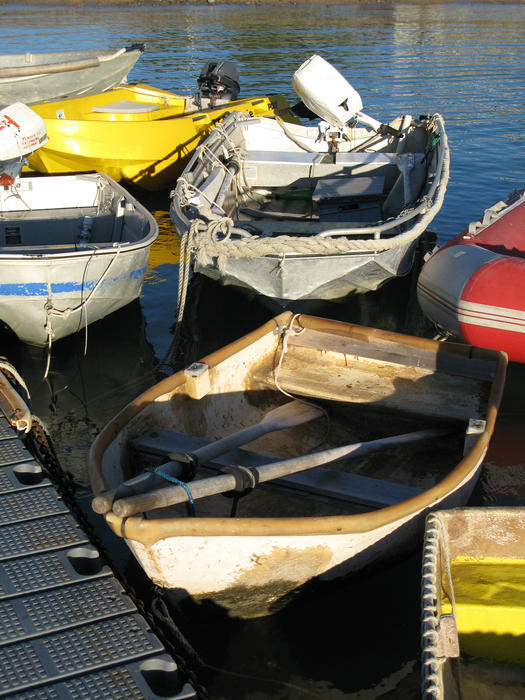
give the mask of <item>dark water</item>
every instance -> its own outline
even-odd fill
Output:
[[[525,15],[522,3],[360,3],[344,5],[207,5],[105,8],[0,5],[0,38],[3,52],[109,48],[144,40],[148,49],[129,78],[179,92],[193,92],[202,64],[212,58],[232,60],[239,66],[242,96],[281,91],[293,103],[291,75],[304,59],[317,52],[332,62],[362,95],[365,112],[385,122],[401,113],[442,112],[446,121],[452,157],[451,178],[443,209],[432,225],[439,243],[453,236],[497,200],[525,184]],[[211,667],[204,676],[210,698],[262,699],[267,698],[416,698],[419,693],[419,551],[384,570],[333,587],[328,595],[300,597],[282,614],[267,619],[243,623],[205,615],[180,619],[180,627],[198,654]],[[75,475],[80,499],[88,514],[89,488],[84,461],[91,442],[104,423],[159,376],[159,363],[170,347],[176,305],[178,247],[168,215],[169,192],[139,197],[155,214],[162,232],[153,250],[141,300],[88,328],[87,343],[83,333],[53,345],[48,376],[45,380],[46,352],[5,339],[0,352],[15,364],[30,388],[34,413],[47,424],[63,466]],[[490,504],[525,504],[525,453],[522,436],[525,366],[510,366],[506,392],[495,435],[473,503]],[[256,327],[270,315],[264,308],[206,283],[191,288],[183,344],[175,360],[180,363],[194,359]],[[390,283],[383,290],[322,313],[369,325],[422,334],[432,334],[414,301],[414,277]],[[141,577],[123,547],[107,536],[101,519],[92,518],[122,569],[132,577]]]

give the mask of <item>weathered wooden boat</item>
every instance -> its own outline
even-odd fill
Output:
[[[30,108],[19,102],[0,112],[0,262],[0,320],[23,341],[40,347],[78,331],[139,297],[148,261],[150,248],[159,233],[153,216],[124,189],[104,174],[97,174],[39,177],[20,177],[24,153],[35,151],[46,139],[44,122]]]
[[[463,508],[441,511],[429,515],[426,523],[422,580],[422,697],[426,700],[454,700],[474,697],[516,699],[523,697],[525,678],[525,509],[521,507],[488,507],[484,508]]]
[[[465,504],[474,486],[492,433],[504,383],[506,360],[504,353],[414,337],[285,311],[258,329],[158,383],[129,404],[102,431],[91,446],[88,463],[95,512],[104,514],[108,527],[125,540],[152,582],[187,600],[212,601],[236,616],[250,617],[274,612],[309,581],[334,579],[388,559],[421,544],[425,514],[432,509]],[[195,517],[188,517],[187,506],[195,508]]]
[[[294,74],[293,85],[307,108],[323,119],[317,126],[289,125],[279,119],[232,113],[195,153],[172,192],[171,217],[195,271],[258,296],[272,307],[283,308],[298,300],[342,301],[348,294],[374,290],[388,280],[411,271],[416,244],[442,206],[449,175],[449,153],[443,119],[439,114],[415,119],[406,114],[385,125],[361,112],[361,97],[331,65],[315,55]]]
[[[18,101],[29,104],[50,100],[64,99],[76,96],[104,91],[123,82],[145,49],[144,44],[134,44],[109,53],[90,51],[10,54],[0,55],[0,108]]]
[[[525,189],[510,194],[506,201],[499,201],[486,210],[480,220],[470,224],[467,229],[437,250],[424,265],[417,281],[417,293],[420,306],[427,317],[445,334],[461,339],[468,343],[505,351],[511,361],[525,362]]]
[[[39,172],[56,174],[93,171],[104,172],[114,179],[152,192],[171,186],[182,171],[193,151],[219,120],[232,111],[248,111],[257,116],[280,113],[290,120],[295,119],[284,97],[276,95],[237,99],[239,88],[237,71],[231,63],[207,62],[198,80],[199,92],[188,96],[180,95],[150,86],[141,84],[118,87],[99,94],[35,105],[34,109],[45,121],[50,142],[27,159],[31,168]]]

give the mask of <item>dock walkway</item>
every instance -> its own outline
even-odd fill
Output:
[[[190,700],[197,698],[196,691],[183,677],[178,667],[102,558],[71,510],[67,507],[41,465],[34,459],[3,414],[0,418],[0,697],[69,700],[85,698],[132,699],[136,698]]]

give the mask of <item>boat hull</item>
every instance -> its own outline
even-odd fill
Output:
[[[277,309],[286,308],[296,301],[343,302],[350,294],[361,294],[376,290],[393,278],[406,276],[411,271],[418,240],[378,253],[367,252],[333,255],[299,255],[280,257],[272,254],[261,258],[228,258],[224,261],[197,254],[194,266],[195,272],[200,273],[225,286],[231,285],[250,295],[258,296],[267,306]]]
[[[50,334],[54,341],[82,330],[89,324],[105,317],[139,297],[148,263],[149,248],[119,252],[117,264],[110,268],[118,253],[108,251],[103,255],[94,256],[88,252],[70,257],[43,256],[37,260],[4,258],[0,253],[0,318],[17,336],[21,341],[38,346],[48,346]]]
[[[282,392],[333,407],[330,432],[335,444],[356,441],[364,425],[378,424],[387,433],[438,424],[440,436],[445,422],[452,421],[454,438],[427,445],[425,433],[424,456],[393,449],[378,461],[352,462],[335,470],[319,467],[263,484],[240,502],[241,516],[230,517],[229,499],[216,496],[195,505],[199,517],[188,517],[181,500],[173,510],[159,506],[156,500],[124,514],[113,501],[101,510],[111,530],[124,539],[152,581],[179,598],[213,601],[232,616],[253,617],[275,612],[310,582],[328,581],[381,563],[420,542],[426,513],[439,507],[465,504],[476,482],[494,425],[502,390],[506,359],[502,353],[417,338],[286,312],[244,337],[152,387],[120,413],[99,435],[90,450],[89,471],[95,497],[117,487],[123,480],[178,454],[197,454],[201,445],[210,445],[233,426],[255,425],[273,402],[282,403]],[[277,459],[315,454],[327,435],[325,417],[287,431],[278,430],[200,466],[212,474],[234,464],[273,468]],[[281,345],[282,334],[296,321],[298,332]],[[136,514],[149,509],[147,519]]]
[[[231,114],[195,153],[172,193],[170,215],[185,250],[187,246],[194,271],[225,285],[236,286],[274,309],[290,308],[294,302],[342,302],[350,295],[375,291],[387,281],[407,275],[412,269],[417,245],[441,206],[448,181],[449,154],[444,124],[439,114],[410,126],[403,144],[406,152],[386,140],[376,142],[377,152],[359,147],[370,142],[370,133],[357,130],[349,151],[323,152],[327,144],[316,140],[313,127],[288,126],[277,119],[252,118]],[[431,156],[429,162],[422,154],[428,146]],[[396,125],[405,124],[404,117]]]
[[[116,183],[106,176],[98,174],[81,176],[56,176],[49,178],[24,178],[20,187],[22,201],[34,201],[34,208],[30,211],[6,211],[14,199],[6,196],[0,214],[0,229],[3,244],[0,248],[0,319],[21,341],[40,347],[84,329],[87,325],[105,317],[139,297],[148,263],[150,249],[157,236],[157,225],[152,215]],[[81,247],[77,241],[84,214],[92,214],[93,231],[101,230],[87,246]],[[67,191],[60,205],[70,204],[70,208],[52,209],[38,209],[53,198],[53,194]],[[77,195],[77,184],[83,194]]]
[[[188,597],[197,602],[210,601],[236,617],[251,618],[269,615],[283,608],[293,596],[298,595],[306,584],[319,584],[355,574],[380,562],[384,564],[404,552],[410,551],[422,536],[427,508],[383,526],[358,533],[289,536],[181,537],[163,539],[148,547],[132,540],[125,540],[146,573],[155,584],[170,592],[177,602],[184,602]],[[431,509],[460,506],[467,502],[477,481],[481,462],[481,458],[463,483],[455,490],[433,505]]]
[[[505,351],[511,361],[525,363],[525,251],[525,201],[522,194],[521,200],[491,217],[488,224],[472,234],[464,232],[433,254],[422,268],[417,285],[418,300],[425,315],[445,332],[474,345]]]
[[[0,83],[1,107],[20,101],[30,105],[47,100],[57,100],[104,91],[123,82],[144,51],[144,46],[128,48],[121,53],[117,52],[113,57],[108,56],[102,61],[97,60],[100,54],[94,51],[30,55],[25,54],[20,56],[12,55],[0,57]],[[24,71],[32,71],[32,74],[8,77],[2,77],[3,73],[13,69]],[[26,56],[32,58],[28,64]]]
[[[55,174],[77,172],[104,172],[117,181],[148,191],[156,191],[173,186],[197,146],[223,117],[232,111],[248,111],[256,115],[265,115],[289,108],[286,102],[280,95],[239,100],[198,112],[182,113],[185,98],[141,85],[119,88],[103,95],[91,96],[84,102],[58,102],[52,105],[34,105],[33,109],[44,118],[49,142],[27,158],[30,168],[38,172]],[[129,112],[92,112],[96,102],[105,109],[108,104],[121,104],[124,100],[134,103]],[[162,107],[167,101],[175,106]],[[145,111],[134,112],[137,106]]]

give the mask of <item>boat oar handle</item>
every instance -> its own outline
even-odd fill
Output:
[[[93,498],[91,504],[93,511],[99,514],[105,514],[111,510],[114,500],[127,497],[155,489],[166,483],[166,479],[154,472],[146,471],[131,479],[124,482],[114,489],[104,492]],[[184,465],[179,462],[170,461],[162,464],[163,471],[171,476],[178,477],[182,472]]]
[[[449,430],[440,428],[423,430],[385,438],[342,446],[258,467],[246,468],[253,476],[254,483],[261,483],[352,456],[363,456],[371,452],[390,447],[429,439],[446,434]],[[198,480],[188,485],[170,487],[116,500],[113,504],[113,512],[118,516],[124,518],[140,513],[189,501],[219,494],[236,489],[238,481],[234,473],[228,473]]]
[[[319,417],[323,414],[323,409],[311,403],[298,400],[294,400],[268,411],[257,424],[250,426],[200,448],[191,453],[191,459],[195,468],[224,454],[235,448],[248,443],[269,432],[297,426]],[[125,482],[116,488],[96,496],[92,501],[92,509],[99,514],[104,514],[110,511],[114,500],[149,491],[163,483],[163,477],[147,472]],[[173,476],[179,477],[184,466],[179,464],[180,454],[173,452],[168,455],[170,462],[163,466],[163,470]]]

